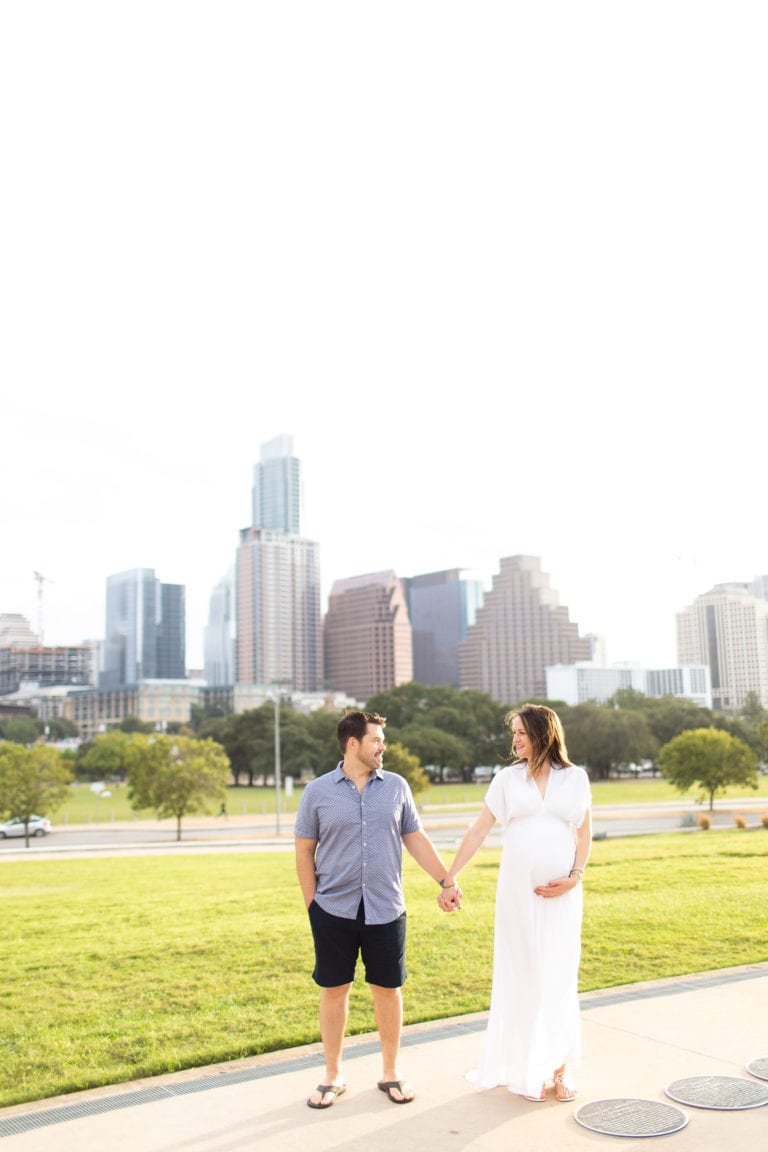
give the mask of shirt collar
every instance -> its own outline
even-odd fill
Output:
[[[334,772],[334,780],[336,783],[348,779],[343,770],[343,761],[339,761]],[[383,769],[377,768],[373,774],[379,779],[383,779]]]

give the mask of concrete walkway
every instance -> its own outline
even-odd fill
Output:
[[[680,1105],[665,1096],[665,1086],[684,1077],[740,1077],[768,1094],[768,1082],[751,1076],[745,1065],[768,1055],[768,963],[674,979],[619,987],[585,994],[581,997],[584,1059],[578,1074],[579,1096],[572,1104],[530,1103],[500,1088],[478,1095],[463,1076],[478,1061],[485,1013],[406,1028],[401,1068],[418,1093],[412,1105],[394,1107],[376,1087],[380,1069],[375,1035],[348,1041],[345,1074],[348,1090],[328,1111],[310,1111],[304,1100],[323,1075],[320,1049],[314,1046],[0,1110],[0,1152],[246,1152],[560,1152],[627,1148],[627,1138],[590,1131],[574,1119],[578,1107],[615,1098],[640,1098],[678,1108],[688,1122],[680,1131],[652,1139],[678,1152],[758,1152],[768,1146],[768,1106],[721,1110]]]

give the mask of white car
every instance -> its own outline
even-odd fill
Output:
[[[15,837],[25,837],[25,826],[24,821],[18,818],[13,818],[0,825],[0,838]],[[29,835],[38,837],[48,834],[51,830],[51,823],[48,818],[32,815],[29,822]]]

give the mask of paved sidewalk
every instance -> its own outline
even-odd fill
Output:
[[[477,1062],[486,1014],[466,1016],[405,1029],[402,1068],[418,1093],[414,1103],[395,1107],[375,1088],[379,1072],[377,1042],[371,1035],[348,1041],[345,1072],[348,1089],[332,1108],[322,1112],[308,1109],[304,1100],[323,1075],[319,1045],[0,1110],[0,1152],[296,1152],[507,1152],[594,1152],[627,1146],[627,1137],[603,1135],[584,1128],[573,1118],[577,1108],[590,1102],[622,1097],[638,1097],[678,1107],[689,1120],[681,1131],[652,1139],[675,1152],[756,1152],[768,1146],[768,1106],[726,1111],[676,1104],[663,1094],[665,1086],[678,1079],[699,1076],[741,1077],[768,1089],[768,1084],[750,1076],[745,1064],[768,1055],[768,963],[593,992],[581,996],[584,1060],[578,1075],[579,1097],[571,1104],[528,1102],[501,1089],[477,1094],[462,1075]]]

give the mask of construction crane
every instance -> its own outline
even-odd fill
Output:
[[[34,577],[37,584],[38,612],[38,629],[40,644],[42,648],[44,645],[43,616],[43,587],[44,583],[53,583],[53,581],[39,572],[35,570]]]

